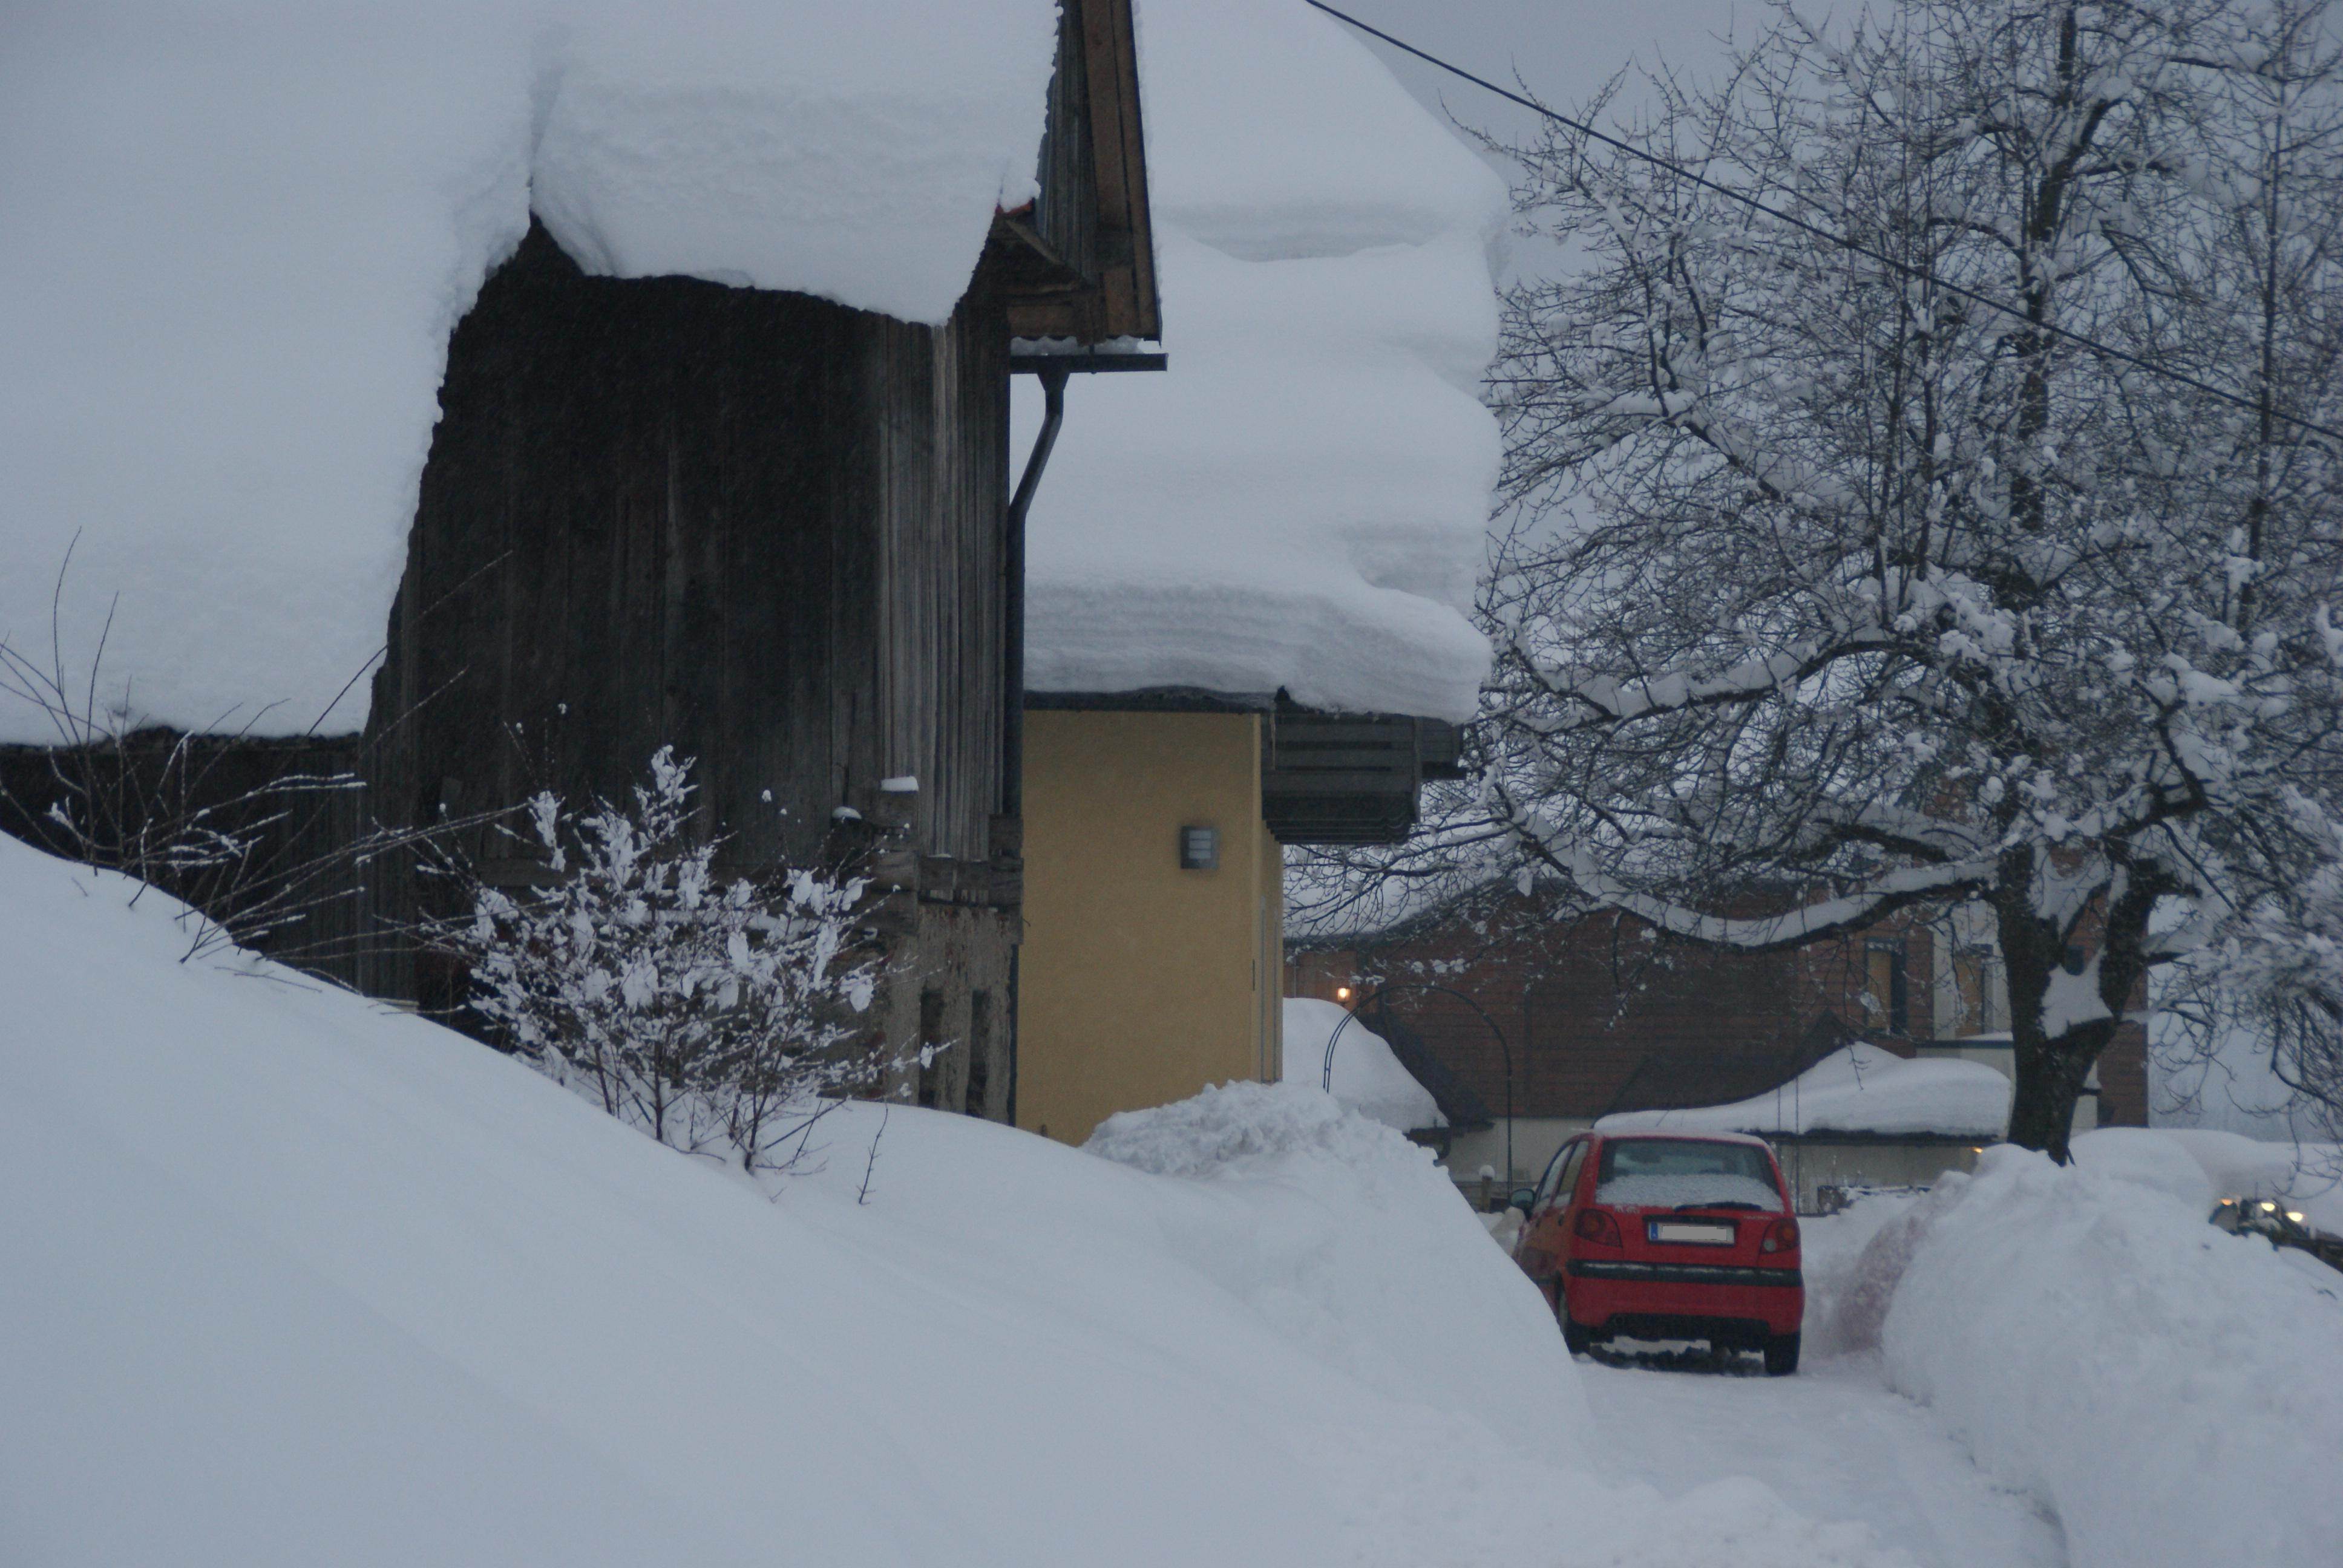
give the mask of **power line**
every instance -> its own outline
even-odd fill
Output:
[[[1492,82],[1372,25],[1321,0],[1304,0],[1308,5],[1348,25],[1442,70],[1614,149],[1647,163],[1844,250],[1865,256],[1912,278],[2021,322],[2027,327],[2155,376],[2187,387],[2236,407],[2343,444],[2343,431],[2263,406],[2248,397],[2048,321],[2036,321],[2017,307],[1985,293],[1940,278],[1926,269],[1898,259],[1652,153]]]

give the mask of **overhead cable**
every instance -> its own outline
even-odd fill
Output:
[[[1492,82],[1372,25],[1322,0],[1304,2],[1356,30],[1601,144],[1644,162],[1844,250],[1865,256],[1909,277],[2021,322],[2029,328],[2167,380],[2183,385],[2223,402],[2343,444],[2343,431],[2268,407],[2249,397],[2049,321],[2035,319],[2020,308],[1980,291],[1959,285],[1709,177]]]

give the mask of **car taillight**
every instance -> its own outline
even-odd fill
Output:
[[[1613,1215],[1599,1209],[1589,1208],[1581,1211],[1574,1227],[1575,1234],[1583,1240],[1613,1247],[1624,1247],[1624,1242],[1617,1224]]]
[[[1800,1240],[1799,1230],[1795,1219],[1786,1216],[1774,1222],[1766,1231],[1761,1244],[1762,1252],[1769,1253],[1795,1251],[1798,1247]]]

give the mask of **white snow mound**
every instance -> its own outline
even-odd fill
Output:
[[[1885,1133],[1930,1133],[1997,1141],[2006,1129],[2011,1081],[1990,1066],[1961,1060],[1909,1060],[1858,1040],[1827,1056],[1778,1089],[1731,1104],[1694,1109],[1620,1112],[1600,1119],[1600,1130],[1735,1131],[1760,1135],[1837,1131]]]
[[[2044,1157],[2005,1145],[1987,1151],[1973,1180],[1950,1179],[1874,1240],[1875,1251],[1909,1252],[1881,1333],[1887,1373],[1897,1389],[1933,1404],[1995,1477],[2032,1493],[2057,1512],[2076,1568],[2200,1568],[2212,1563],[2308,1563],[2330,1561],[2343,1534],[2343,1491],[2333,1483],[2343,1431],[2343,1274],[2326,1287],[2283,1261],[2264,1241],[2215,1231],[2199,1201],[2150,1183],[2053,1164]]]
[[[192,962],[171,901],[0,838],[0,1560],[26,1568],[465,1564],[820,1563],[1403,1565],[1568,1560],[1630,1568],[1888,1566],[1863,1528],[1804,1521],[1754,1482],[1708,1485],[1674,1503],[1576,1470],[1584,1422],[1576,1377],[1541,1302],[1418,1149],[1312,1092],[1251,1087],[1108,1125],[1100,1143],[1143,1170],[962,1116],[856,1103],[820,1124],[809,1171],[769,1190],[653,1143],[509,1058],[256,960]]]
[[[2128,1174],[2151,1162],[2163,1172],[2162,1183],[2176,1194],[2207,1208],[2223,1197],[2278,1200],[2305,1215],[2308,1226],[2343,1238],[2343,1145],[2325,1142],[2275,1142],[2231,1131],[2205,1129],[2101,1129],[2076,1138],[2072,1147],[2076,1162],[2087,1169]],[[2189,1181],[2192,1170],[2202,1180]]]
[[[1342,1027],[1348,1010],[1337,1003],[1309,998],[1285,998],[1282,1004],[1283,1082],[1320,1088],[1324,1079],[1326,1042],[1341,1030],[1335,1047],[1332,1093],[1336,1101],[1368,1119],[1403,1131],[1443,1127],[1447,1123],[1433,1095],[1402,1065],[1385,1040],[1356,1021]]]
[[[1478,396],[1498,327],[1489,253],[1507,209],[1503,182],[1410,97],[1364,45],[1301,4],[1242,0],[1141,0],[1141,71],[1169,372],[1089,378],[1068,391],[1064,434],[1030,513],[1027,685],[1036,690],[1103,692],[1182,686],[1249,695],[1288,691],[1310,706],[1463,719],[1473,711],[1489,650],[1468,618],[1500,451],[1495,421]],[[1021,443],[1039,427],[1039,395],[1019,387]]]
[[[1203,1182],[1220,1213],[1208,1227],[1174,1225],[1164,1239],[1270,1320],[1369,1384],[1401,1399],[1458,1398],[1524,1450],[1574,1466],[1584,1459],[1584,1403],[1550,1313],[1509,1259],[1488,1246],[1483,1227],[1428,1151],[1347,1110],[1314,1087],[1233,1082],[1166,1107],[1116,1114],[1100,1125],[1084,1147],[1090,1152],[1138,1170]],[[1388,1248],[1363,1248],[1342,1230],[1367,1225]]]
[[[810,294],[914,321],[941,321],[966,289],[997,206],[1030,198],[1053,59],[1057,6],[1049,0],[858,0],[850,5],[710,0],[412,0],[397,5],[288,0],[16,0],[0,15],[0,639],[48,667],[52,592],[72,548],[61,628],[67,687],[83,690],[111,607],[99,696],[129,720],[276,734],[357,729],[397,580],[453,327],[536,213],[586,269],[619,276],[669,273]],[[55,739],[30,705],[0,704],[0,741]]]

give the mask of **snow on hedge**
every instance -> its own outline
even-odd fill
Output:
[[[1339,1004],[1311,998],[1285,998],[1282,1006],[1283,1082],[1316,1089],[1324,1081],[1326,1042],[1341,1030],[1335,1051],[1332,1094],[1338,1102],[1368,1119],[1403,1131],[1446,1126],[1433,1097],[1400,1062],[1385,1040],[1359,1022],[1342,1027],[1348,1010]]]
[[[997,205],[1030,197],[1055,45],[1052,0],[859,0],[851,6],[709,0],[423,0],[397,6],[266,0],[205,5],[180,0],[23,0],[0,11],[0,638],[48,663],[51,592],[76,534],[62,629],[69,674],[83,677],[116,594],[102,699],[126,698],[133,717],[189,727],[304,731],[373,659],[386,631],[453,326],[536,212],[587,270],[618,276],[670,273],[817,295],[914,321],[942,320],[967,286]],[[35,714],[0,704],[0,739],[53,739]],[[367,683],[355,683],[327,725],[350,729],[365,719]]]
[[[1507,208],[1503,182],[1406,94],[1363,45],[1296,0],[1140,0],[1141,73],[1169,372],[1080,379],[1068,390],[1064,432],[1030,514],[1028,686],[1050,691],[1113,691],[1173,685],[1292,697],[1325,708],[1463,718],[1472,713],[1489,651],[1464,615],[1480,566],[1500,441],[1478,392],[1498,326],[1488,251]],[[1020,387],[1021,437],[1039,427],[1039,396]]]
[[[1821,1059],[1805,1072],[1772,1091],[1729,1104],[1694,1109],[1621,1112],[1602,1118],[1597,1126],[1606,1131],[1656,1129],[1741,1131],[1764,1135],[1831,1131],[1903,1134],[1929,1133],[1996,1141],[2006,1131],[2011,1081],[1989,1065],[1959,1060],[1904,1058],[1860,1040]]]
[[[254,961],[190,964],[173,904],[0,838],[0,1556],[15,1567],[489,1564],[819,1563],[1402,1565],[1572,1561],[1643,1568],[1729,1561],[1746,1568],[1890,1568],[1865,1529],[1801,1520],[1755,1482],[1719,1482],[1673,1500],[1584,1473],[1585,1406],[1548,1312],[1422,1150],[1304,1089],[1242,1086],[1107,1124],[1092,1155],[964,1116],[855,1103],[820,1125],[809,1171],[769,1189],[642,1137],[528,1068],[448,1031]]]
[[[1856,1271],[1870,1300],[1893,1282],[1880,1339],[1891,1382],[1935,1407],[1996,1479],[2036,1494],[2060,1517],[2075,1568],[2201,1568],[2209,1563],[2306,1563],[2330,1561],[2343,1533],[2343,1490],[2334,1483],[2343,1429],[2343,1292],[2287,1264],[2262,1239],[2227,1235],[2207,1224],[2204,1202],[2150,1181],[2056,1166],[2039,1155],[2006,1145],[1987,1151],[1974,1179],[1947,1174],[1927,1197],[1880,1230]]]

